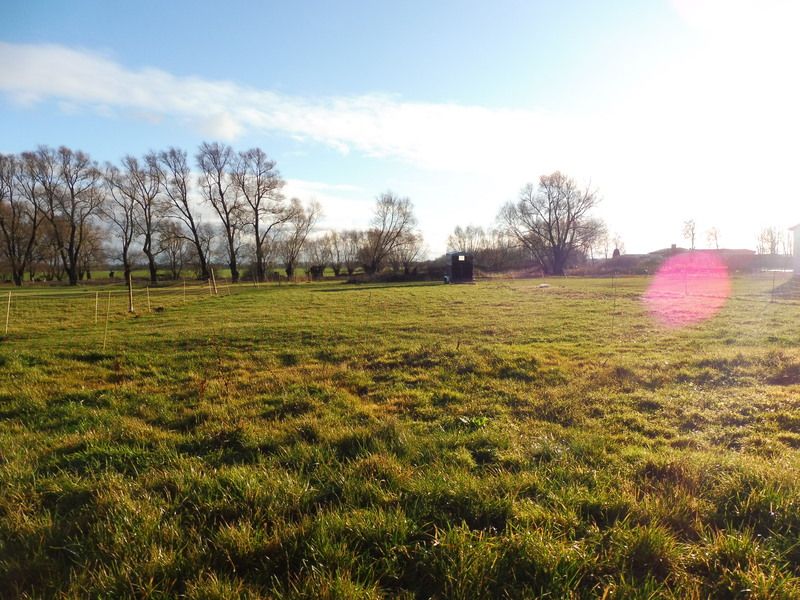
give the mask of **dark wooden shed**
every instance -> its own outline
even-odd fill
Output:
[[[453,252],[448,254],[447,277],[448,282],[456,283],[473,282],[473,255],[462,252]]]

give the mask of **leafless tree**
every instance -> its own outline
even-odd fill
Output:
[[[135,193],[127,176],[116,166],[108,164],[105,169],[104,178],[108,195],[108,201],[101,211],[104,217],[109,220],[118,235],[120,253],[119,257],[123,263],[124,280],[127,285],[130,281],[131,267],[131,248],[136,231],[137,212],[138,204],[135,200]]]
[[[198,244],[191,243],[187,250],[186,263],[193,266],[197,277],[201,279],[208,279],[210,275],[208,267],[213,258],[212,251],[218,237],[218,229],[209,223],[200,223],[197,227],[196,233],[198,238]],[[207,270],[203,272],[204,267]]]
[[[618,232],[614,234],[614,235],[611,241],[615,251],[619,254],[625,254],[625,244],[621,234]]]
[[[232,169],[233,183],[246,202],[248,225],[253,231],[256,268],[256,275],[259,281],[263,280],[266,274],[266,244],[273,229],[288,221],[292,216],[293,203],[285,203],[281,190],[285,184],[276,167],[276,162],[272,160],[258,147],[238,154],[238,159]]]
[[[30,155],[19,157],[12,155],[0,155],[0,231],[2,235],[3,249],[0,253],[5,255],[15,285],[21,286],[24,278],[25,271],[33,261],[33,254],[40,226],[43,216],[37,203],[38,186],[37,181],[32,175],[33,164]]]
[[[165,221],[161,223],[159,235],[159,253],[166,257],[168,269],[173,280],[179,279],[185,263],[187,253],[186,242],[186,237],[183,232],[179,223],[175,221]]]
[[[448,250],[455,252],[469,253],[475,255],[487,247],[488,242],[485,230],[480,226],[468,225],[465,227],[457,226],[448,238]]]
[[[602,219],[590,218],[587,225],[587,229],[594,231],[594,235],[584,237],[583,241],[583,245],[580,249],[588,260],[594,261],[596,254],[603,252],[608,238],[608,230],[606,224]]]
[[[205,279],[209,278],[208,261],[208,241],[201,220],[193,208],[190,201],[190,188],[191,172],[188,165],[186,151],[173,147],[158,153],[156,165],[159,170],[159,177],[163,191],[169,202],[169,208],[168,215],[183,224],[182,230],[186,238],[193,246],[193,259],[197,266],[197,278]]]
[[[413,214],[413,206],[408,198],[398,196],[388,190],[376,199],[375,211],[371,223],[371,228],[366,232],[361,250],[362,262],[367,273],[372,274],[380,271],[389,255],[393,252],[402,240],[402,236],[412,231],[416,225],[416,220]]]
[[[306,260],[309,270],[313,278],[323,277],[325,268],[332,261],[332,254],[331,247],[327,234],[307,241],[306,240],[305,249]]]
[[[599,201],[597,193],[588,187],[580,190],[574,180],[559,172],[540,176],[538,188],[528,183],[521,191],[518,201],[506,204],[501,210],[499,218],[506,228],[507,232],[532,254],[546,272],[563,276],[568,262],[576,249],[583,247],[598,235],[594,220],[590,219],[590,212]]]
[[[336,278],[340,275],[345,260],[346,246],[346,241],[340,232],[334,231],[330,231],[325,237],[330,257],[329,262]]]
[[[215,142],[211,143],[202,143],[196,156],[198,166],[200,170],[199,183],[203,199],[212,206],[220,219],[227,248],[229,266],[233,283],[239,282],[239,274],[237,261],[239,248],[241,244],[241,231],[244,224],[244,209],[241,195],[234,181],[233,173],[236,166],[236,155],[230,146]]]
[[[101,176],[96,164],[88,155],[62,146],[56,150],[43,146],[36,151],[33,159],[33,176],[42,190],[40,197],[40,208],[49,224],[57,245],[70,285],[77,285],[79,279],[81,248],[88,233],[91,220],[103,204],[104,196],[98,184]]]
[[[105,241],[108,236],[96,223],[88,223],[85,230],[83,243],[82,243],[79,256],[79,279],[92,280],[92,271],[97,267],[106,262],[107,256],[105,245]]]
[[[37,240],[31,267],[30,279],[35,279],[35,272],[42,272],[46,281],[62,281],[65,275],[65,270],[63,261],[61,257],[60,246],[53,227],[43,227]]]
[[[683,224],[683,228],[682,233],[684,239],[690,242],[690,247],[693,251],[695,249],[696,231],[696,223],[694,219],[688,219]]]
[[[341,259],[349,277],[354,274],[359,265],[360,251],[363,245],[364,233],[357,230],[345,230],[338,235],[341,242]]]
[[[708,244],[718,250],[719,246],[720,230],[715,226],[710,227],[706,233],[706,237]]]
[[[138,232],[142,237],[142,251],[147,258],[150,281],[154,284],[157,280],[157,268],[156,257],[158,253],[158,244],[156,238],[160,221],[166,213],[166,205],[160,197],[161,183],[161,173],[158,166],[157,156],[151,152],[141,162],[133,156],[125,156],[122,161],[122,170],[134,200],[138,206],[136,224]]]
[[[293,277],[298,259],[308,236],[321,215],[321,209],[318,203],[312,201],[304,208],[298,199],[292,198],[292,217],[287,221],[281,232],[279,239],[279,253],[282,260],[287,277]]]
[[[423,255],[424,244],[422,235],[416,232],[408,231],[401,236],[399,241],[395,248],[389,256],[389,260],[393,270],[398,271],[402,269],[405,275],[410,274],[412,266]]]
[[[782,236],[781,231],[778,227],[765,227],[759,232],[758,239],[757,250],[759,254],[766,254],[775,255],[779,253],[779,249],[781,245]]]

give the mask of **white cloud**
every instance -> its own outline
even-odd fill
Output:
[[[0,43],[0,89],[12,98],[29,105],[38,100],[54,98],[69,105],[107,111],[108,107],[125,108],[133,114],[168,115],[184,119],[205,134],[231,141],[246,132],[270,131],[324,144],[344,153],[354,150],[372,157],[397,158],[427,169],[469,171],[485,163],[485,155],[504,156],[502,163],[528,167],[531,155],[564,154],[572,142],[563,133],[567,125],[558,116],[535,111],[496,109],[462,105],[403,102],[393,97],[376,95],[314,99],[287,96],[221,81],[208,81],[193,77],[178,77],[157,69],[130,70],[97,53],[50,45],[20,45]]]

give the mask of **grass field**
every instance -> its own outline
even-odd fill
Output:
[[[641,301],[646,279],[559,279],[540,289],[541,280],[502,280],[467,286],[310,284],[237,288],[216,298],[192,287],[185,302],[178,288],[151,297],[151,314],[137,291],[138,316],[126,316],[124,293],[84,289],[40,299],[14,297],[10,331],[0,344],[0,597],[57,597],[514,598],[798,598],[800,589],[800,303],[782,297],[771,302],[772,276],[734,280],[733,296],[715,319],[684,329],[665,329],[648,316]]]

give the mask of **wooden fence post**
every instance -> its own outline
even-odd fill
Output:
[[[10,311],[11,305],[12,293],[13,292],[9,291],[8,296],[6,316],[5,325],[5,335],[8,335],[10,316]]]
[[[99,292],[96,292],[95,304],[95,308],[94,323],[96,326],[98,323],[99,303]]]
[[[111,293],[109,290],[108,294],[107,305],[107,312],[106,316],[104,333],[103,342],[103,353],[106,349],[107,336],[110,311],[111,297]]]
[[[214,271],[215,270],[211,269],[211,278],[213,285],[213,293],[216,297],[218,295],[218,291],[216,282],[215,277]]]
[[[128,275],[128,280],[127,285],[128,283],[129,306],[129,313],[133,313],[134,311],[133,293],[132,286],[132,276],[130,271]]]

